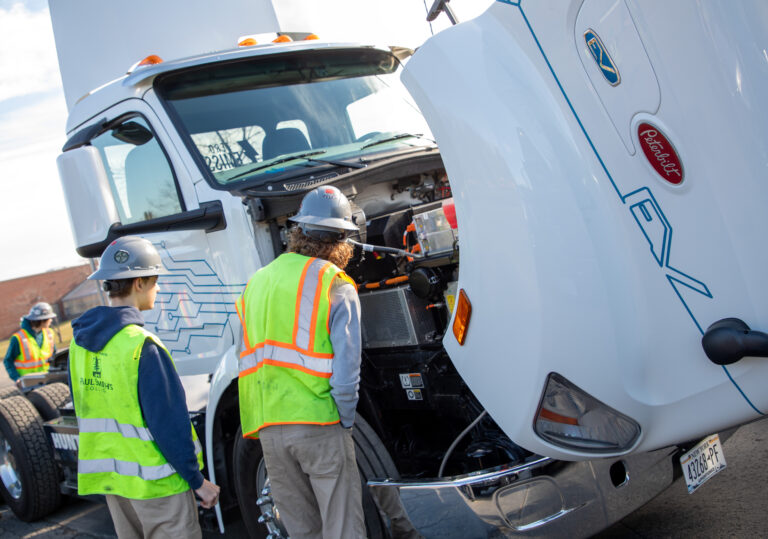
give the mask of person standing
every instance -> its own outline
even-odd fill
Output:
[[[239,391],[241,423],[244,437],[260,438],[273,498],[291,538],[360,538],[366,536],[362,506],[362,489],[356,462],[352,432],[357,404],[361,355],[360,306],[354,281],[342,271],[352,256],[352,248],[346,241],[347,235],[357,230],[348,200],[336,187],[324,186],[310,191],[303,199],[298,214],[290,219],[298,224],[289,233],[288,251],[253,275],[236,305],[243,328],[243,351],[240,358]]]
[[[112,242],[103,252],[98,270],[87,278],[103,280],[102,288],[109,293],[111,305],[92,308],[72,323],[74,340],[70,347],[70,380],[79,430],[78,467],[78,491],[79,495],[104,494],[119,538],[201,538],[194,492],[201,498],[203,507],[210,508],[218,502],[219,487],[204,479],[200,471],[203,467],[202,450],[189,418],[184,391],[170,354],[158,337],[145,329],[141,311],[153,309],[158,289],[157,276],[167,273],[155,248],[147,239],[127,235]]]
[[[4,360],[4,366],[11,380],[20,386],[22,376],[48,372],[49,368],[49,362],[56,350],[53,332],[50,328],[52,321],[56,316],[50,304],[42,301],[32,306],[29,313],[22,318],[20,330],[12,335]]]

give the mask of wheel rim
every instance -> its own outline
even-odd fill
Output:
[[[15,460],[9,442],[0,433],[0,479],[8,492],[14,499],[19,499],[22,494],[22,485],[16,470]]]
[[[261,515],[259,522],[265,525],[269,533],[269,537],[276,538],[287,538],[288,534],[280,519],[279,511],[274,504],[272,497],[270,480],[267,474],[265,461],[262,457],[259,462],[256,473],[256,486],[260,496],[256,502],[259,508]]]

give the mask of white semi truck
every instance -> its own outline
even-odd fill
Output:
[[[279,39],[170,61],[151,56],[128,73],[72,102],[65,145],[58,162],[78,253],[95,258],[114,237],[139,233],[156,244],[171,275],[161,279],[157,308],[147,315],[148,327],[160,336],[177,362],[205,448],[208,477],[223,488],[217,516],[221,530],[239,512],[252,536],[284,537],[258,443],[240,437],[237,382],[240,327],[234,304],[251,274],[284,251],[287,221],[309,188],[333,184],[351,198],[364,250],[347,271],[359,283],[364,351],[355,437],[369,536],[395,536],[414,528],[427,537],[587,536],[617,521],[669,486],[681,473],[693,491],[725,464],[716,433],[761,417],[768,409],[767,336],[757,330],[768,326],[768,287],[763,275],[767,260],[754,235],[768,227],[766,169],[768,7],[764,3],[632,2],[620,0],[564,0],[553,2],[499,0],[480,16],[434,35],[410,59],[408,49],[328,42],[278,27]],[[76,426],[64,418],[49,424],[65,476],[62,488],[72,489]],[[390,256],[380,247],[407,250],[409,256]]]

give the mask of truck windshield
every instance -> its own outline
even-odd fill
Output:
[[[230,188],[258,185],[276,179],[311,173],[314,167],[361,167],[361,163],[415,147],[435,146],[424,119],[399,80],[399,62],[387,51],[367,48],[313,50],[250,58],[241,61],[210,65],[158,77],[155,86],[190,147],[198,153],[216,184]]]

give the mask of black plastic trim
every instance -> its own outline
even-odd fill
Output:
[[[142,234],[188,230],[203,230],[210,232],[226,229],[226,221],[221,201],[216,200],[202,203],[199,208],[168,216],[126,225],[116,224],[111,227],[106,237],[103,241],[77,248],[77,253],[81,256],[87,258],[95,258],[100,256],[108,244],[120,237],[135,234]]]
[[[99,121],[85,128],[78,131],[67,140],[62,148],[62,152],[66,152],[89,144],[91,140],[100,134],[104,130],[107,123],[106,117]]]

